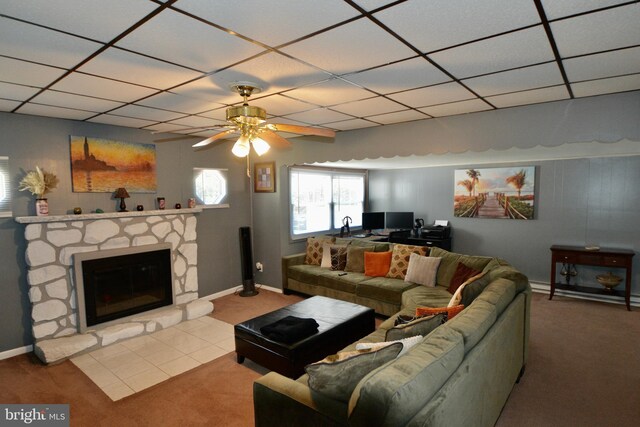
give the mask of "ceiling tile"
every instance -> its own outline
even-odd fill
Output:
[[[462,78],[531,65],[552,60],[554,56],[543,28],[539,26],[532,28],[512,33],[461,46],[456,48],[439,52],[430,56],[434,61],[458,78]]]
[[[384,10],[373,15],[391,29],[416,47],[422,52],[429,52],[503,32],[520,28],[529,25],[539,23],[540,19],[534,4],[531,0],[485,0],[481,1],[459,0],[410,0],[395,6]]]
[[[67,76],[51,87],[51,89],[100,98],[124,102],[131,102],[150,95],[157,92],[157,90],[140,86],[108,79],[76,72]]]
[[[385,124],[389,124],[405,122],[419,120],[428,119],[429,117],[423,114],[418,111],[412,110],[406,110],[402,111],[397,112],[378,115],[369,116],[368,119],[380,123]]]
[[[172,112],[158,109],[135,105],[127,105],[110,112],[111,114],[116,115],[137,118],[155,121],[168,121],[183,116],[183,113]]]
[[[165,10],[117,43],[119,46],[157,58],[205,72],[218,70],[265,50],[261,47],[182,14],[171,10]]]
[[[157,5],[147,0],[68,0],[62,1],[40,0],[3,0],[0,4],[0,13],[47,26],[104,42],[110,41],[129,27],[155,9]]]
[[[146,129],[157,132],[172,132],[181,130],[185,130],[188,128],[187,127],[180,125],[169,123],[157,123],[159,124],[152,125],[145,128]]]
[[[342,113],[324,108],[320,108],[312,110],[288,115],[286,118],[314,125],[320,125],[326,123],[350,119],[352,117]],[[280,118],[274,119],[276,122]]]
[[[420,110],[434,117],[442,117],[452,115],[464,114],[468,113],[488,110],[492,110],[492,107],[480,99],[472,99],[470,100],[455,102],[422,108]]]
[[[367,120],[359,119],[351,119],[353,120],[348,120],[326,124],[324,125],[333,129],[346,131],[347,130],[358,129],[370,127],[379,126],[380,125]]]
[[[159,89],[167,89],[173,86],[200,76],[200,73],[142,56],[116,49],[111,47],[81,67],[79,71],[127,82],[148,86]]]
[[[237,94],[229,89],[230,84],[240,81],[247,81],[255,83],[262,89],[260,93],[252,95],[252,99],[273,94],[294,87],[302,86],[330,79],[331,75],[301,62],[287,57],[278,53],[269,53],[214,74],[210,76],[211,82],[218,87],[224,99],[230,94],[236,97],[234,103],[242,99]]]
[[[250,104],[258,106],[265,109],[270,116],[280,116],[305,111],[316,108],[315,105],[307,103],[284,96],[277,95],[267,97],[258,99],[252,102],[250,100]]]
[[[177,124],[193,128],[196,127],[203,127],[201,128],[212,126],[224,124],[223,122],[208,118],[204,117],[196,116],[190,116],[186,117],[173,120],[169,123],[173,124]]]
[[[57,78],[61,76],[65,71],[61,69],[32,63],[4,57],[0,57],[0,80],[7,82],[21,84],[30,85],[40,87],[45,87]]]
[[[0,82],[0,97],[9,100],[24,101],[28,99],[32,96],[36,94],[40,89],[28,86],[6,83]]]
[[[626,2],[627,0],[541,0],[547,17],[549,20],[576,14]]]
[[[474,98],[473,94],[458,83],[452,82],[420,89],[412,90],[389,95],[389,97],[409,106],[416,108],[456,101]]]
[[[395,2],[397,0],[357,0],[353,2],[359,5],[359,6],[368,11],[371,11],[378,8]]]
[[[399,104],[383,97],[376,97],[367,99],[338,105],[332,108],[335,110],[358,117],[363,117],[394,112],[402,110],[407,108]]]
[[[563,58],[595,52],[636,45],[640,45],[640,6],[633,4],[624,7],[620,7],[551,23],[551,28],[560,53]]]
[[[322,69],[337,74],[343,74],[368,68],[410,57],[416,55],[413,51],[375,24],[365,19],[360,19],[356,21],[346,24],[284,48],[284,52]]]
[[[203,112],[198,114],[199,116],[216,119],[217,120],[221,122],[225,122],[226,120],[226,107]]]
[[[0,16],[0,55],[4,55],[49,65],[70,68],[80,63],[85,57],[99,49],[102,45],[76,37],[6,18]]]
[[[199,99],[220,104],[225,104],[230,105],[242,100],[242,99],[238,94],[228,87],[222,87],[213,80],[212,76],[205,76],[194,81],[172,89],[171,92],[185,96]]]
[[[411,59],[385,66],[362,72],[347,75],[342,77],[350,81],[379,93],[386,94],[399,91],[404,89],[431,85],[451,80],[447,75],[421,57]]]
[[[493,95],[503,93],[519,91],[541,87],[563,84],[563,79],[556,62],[549,63],[503,72],[465,80],[462,82],[481,96]]]
[[[31,102],[68,108],[79,109],[87,111],[102,112],[117,108],[123,105],[122,103],[83,96],[54,91],[50,90],[46,90],[31,100]]]
[[[16,108],[17,107],[21,104],[21,102],[10,100],[0,98],[0,111],[9,112]]]
[[[107,114],[103,114],[93,118],[87,121],[92,122],[120,126],[136,128],[141,128],[147,126],[152,125],[156,123],[155,121],[150,121],[141,119],[125,117],[118,116]]]
[[[281,2],[271,2],[267,4],[262,0],[243,0],[241,7],[229,7],[229,0],[180,0],[175,7],[202,17],[212,22],[242,35],[274,47],[322,29],[357,15],[357,11],[341,0],[301,0]]]
[[[84,120],[95,115],[95,112],[90,112],[59,107],[27,103],[18,110],[19,113],[32,115],[78,120]]]
[[[640,69],[640,47],[627,49],[599,54],[563,60],[564,67],[570,81],[572,82],[637,73]]]
[[[636,90],[640,89],[640,74],[636,74],[626,76],[575,83],[571,85],[573,92],[576,97],[581,97],[627,91]]]
[[[302,87],[286,92],[287,96],[322,106],[329,106],[361,99],[374,96],[372,93],[352,84],[339,79],[334,79],[312,85]]]
[[[184,96],[168,92],[164,92],[142,100],[136,103],[141,105],[190,114],[194,114],[216,108],[222,107],[222,105],[213,102]]]
[[[489,102],[499,108],[509,107],[513,106],[546,102],[569,99],[569,96],[565,86],[553,86],[555,87],[544,88],[508,94],[494,96],[486,98]]]

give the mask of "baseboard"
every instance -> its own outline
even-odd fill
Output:
[[[236,293],[242,289],[242,285],[238,285],[238,286],[218,292],[216,293],[201,297],[198,299],[206,300],[210,301],[219,298]],[[282,293],[282,289],[256,283],[256,287],[258,290],[262,289],[277,293]]]
[[[20,355],[32,352],[33,350],[33,345],[29,345],[27,346],[26,346],[1,352],[0,353],[0,360],[8,359],[9,358]]]
[[[602,302],[624,305],[625,301],[623,297],[612,295],[605,295],[589,294],[580,292],[556,289],[554,295],[564,296],[578,299]],[[549,294],[550,290],[550,285],[547,283],[530,281],[530,283],[533,292]],[[640,307],[640,295],[632,295],[630,297],[630,305],[634,307]]]

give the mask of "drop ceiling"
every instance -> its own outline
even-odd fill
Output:
[[[78,120],[207,137],[217,132],[207,127],[223,124],[226,108],[241,100],[228,86],[236,81],[256,81],[263,89],[249,101],[268,110],[270,121],[323,127],[341,131],[482,111],[640,89],[640,5],[638,1],[583,0],[352,0],[241,0],[188,0],[166,1],[136,0],[3,0],[0,5],[0,111]]]

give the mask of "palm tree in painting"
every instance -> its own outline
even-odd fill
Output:
[[[481,175],[480,170],[470,169],[466,171],[467,174],[471,180],[472,186],[472,192],[474,196],[475,194],[475,187]]]
[[[506,183],[511,185],[517,189],[518,193],[518,199],[520,199],[522,189],[525,185],[526,177],[526,171],[523,169],[511,176],[510,176],[505,179]]]
[[[463,181],[459,181],[457,184],[462,186],[466,188],[469,193],[469,197],[471,197],[474,185],[473,185],[472,181],[468,180],[461,180]]]

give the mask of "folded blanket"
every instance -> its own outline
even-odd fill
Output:
[[[267,325],[263,326],[260,330],[262,334],[275,341],[290,344],[301,340],[315,334],[318,330],[318,324],[313,318],[300,318],[293,316],[287,316],[282,319]]]

